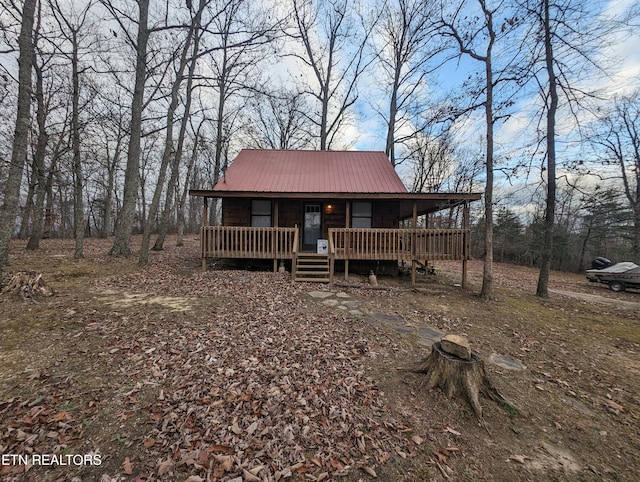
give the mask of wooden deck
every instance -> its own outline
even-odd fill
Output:
[[[345,260],[345,275],[348,275],[348,261],[353,260],[394,260],[412,263],[412,272],[415,273],[415,263],[425,263],[441,260],[463,261],[463,269],[470,252],[468,229],[431,229],[333,228],[328,230],[329,254],[331,278],[335,260]],[[266,228],[216,226],[202,226],[201,231],[201,255],[205,269],[207,258],[273,259],[275,271],[280,260],[292,260],[295,267],[299,249],[299,228],[270,227]],[[416,279],[413,273],[412,280]]]

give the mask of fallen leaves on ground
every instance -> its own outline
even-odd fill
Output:
[[[324,474],[345,473],[357,466],[373,472],[372,466],[385,462],[399,445],[409,452],[400,424],[387,418],[382,422],[385,408],[374,380],[365,376],[352,340],[364,337],[362,324],[329,312],[308,312],[304,285],[292,285],[287,277],[264,273],[252,274],[230,272],[223,275],[207,273],[195,276],[194,283],[215,300],[225,300],[213,308],[209,318],[195,323],[142,323],[138,328],[134,346],[130,340],[121,340],[118,347],[127,357],[133,379],[145,386],[154,387],[159,397],[143,407],[155,424],[143,445],[158,460],[168,457],[156,467],[156,475],[184,472],[226,480],[241,476],[246,480],[279,480],[296,474],[309,480],[317,480]],[[171,294],[181,295],[185,287],[175,284]],[[125,403],[134,393],[121,394]]]
[[[101,467],[44,467],[0,466],[1,481],[184,481],[366,480],[375,476],[381,480],[488,480],[498,474],[506,480],[562,478],[563,467],[549,460],[569,460],[564,453],[550,453],[541,464],[535,446],[543,438],[591,462],[578,478],[605,480],[636,480],[638,452],[633,436],[637,431],[638,398],[635,380],[638,364],[637,311],[558,298],[539,300],[521,291],[535,292],[535,270],[496,264],[500,301],[480,302],[475,295],[443,283],[442,275],[411,290],[407,281],[385,279],[388,290],[363,289],[359,283],[333,287],[362,302],[369,311],[401,316],[409,328],[433,327],[446,332],[469,334],[482,356],[494,352],[515,357],[531,368],[520,373],[492,368],[492,377],[527,408],[524,413],[513,417],[490,405],[486,415],[489,434],[456,400],[448,400],[438,391],[426,392],[415,375],[400,376],[393,368],[421,355],[425,350],[411,338],[360,321],[308,297],[308,291],[331,289],[324,285],[294,284],[287,275],[244,271],[200,271],[197,237],[189,246],[152,254],[152,264],[140,269],[132,258],[107,256],[109,240],[86,240],[85,260],[73,260],[73,241],[47,240],[38,253],[26,253],[20,244],[12,256],[14,269],[41,271],[57,293],[33,303],[14,297],[0,297],[0,318],[5,318],[0,346],[0,453],[100,454]],[[583,290],[584,277],[553,273],[551,288]],[[610,294],[604,287],[587,284],[585,290],[633,300],[637,293]],[[480,263],[470,261],[470,281],[478,280]],[[459,276],[459,263],[454,263],[451,276]]]
[[[118,406],[117,423],[144,423],[143,434],[138,440],[128,439],[122,452],[145,453],[141,462],[124,454],[118,461],[121,473],[151,480],[213,480],[276,481],[286,479],[320,481],[358,469],[375,478],[375,467],[388,461],[394,453],[412,454],[408,427],[389,416],[376,382],[364,373],[361,345],[367,345],[368,325],[331,310],[309,309],[315,302],[306,295],[311,285],[293,284],[286,275],[229,271],[198,273],[185,279],[159,263],[144,270],[95,282],[97,292],[122,289],[190,298],[193,302],[206,305],[208,316],[195,317],[142,305],[86,319],[83,330],[104,340],[98,352],[90,355],[108,364],[108,369],[126,376],[123,384],[113,386],[108,397]],[[80,438],[83,429],[75,427],[73,412],[39,408],[31,401],[14,400],[1,406],[9,428],[0,435],[0,444],[7,452],[20,454],[29,451],[57,452],[65,447],[58,438]],[[58,446],[44,443],[54,435]]]

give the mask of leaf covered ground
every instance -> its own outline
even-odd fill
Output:
[[[470,263],[470,290],[458,288],[460,264],[441,263],[436,276],[421,276],[415,289],[404,279],[380,278],[381,289],[368,289],[363,277],[353,276],[341,287],[291,282],[289,275],[265,271],[201,270],[196,237],[178,249],[170,239],[143,269],[133,259],[107,257],[112,240],[86,240],[84,260],[72,260],[73,241],[45,240],[37,253],[27,253],[19,240],[12,246],[10,271],[29,270],[41,273],[56,295],[30,299],[14,294],[0,296],[0,480],[67,481],[211,481],[426,480],[637,480],[640,476],[640,293],[613,293],[576,275],[553,273],[550,299],[534,298],[536,270],[496,264],[496,300],[485,302],[476,297],[482,264]],[[484,421],[480,424],[464,400],[449,400],[437,389],[428,391],[421,386],[421,376],[404,370],[429,353],[416,334],[424,326],[467,336],[483,359],[497,353],[514,358],[528,367],[518,372],[487,363],[488,377],[520,411],[507,410],[483,399]],[[315,290],[327,290],[358,303],[359,311],[340,310],[308,295]],[[404,319],[402,331],[367,322],[367,313],[383,313]]]

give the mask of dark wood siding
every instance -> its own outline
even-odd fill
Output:
[[[233,198],[227,198],[222,200],[222,226],[250,226],[251,214],[251,199]]]
[[[300,226],[300,219],[302,207],[302,202],[298,200],[278,200],[279,206],[279,227],[295,227],[296,225]]]
[[[222,226],[251,226],[251,198],[225,198],[222,202]],[[399,228],[399,204],[395,201],[373,201],[372,228]],[[344,228],[346,224],[346,205],[348,201],[341,200],[333,201],[319,201],[323,207],[323,233],[326,238],[329,228]],[[303,202],[299,200],[280,199],[272,201],[272,214],[275,203],[279,202],[278,215],[278,227],[288,227],[301,226],[302,207]],[[332,208],[330,213],[327,208],[330,203]]]
[[[399,204],[394,201],[387,202],[379,201],[373,203],[373,209],[372,228],[398,228],[399,224]]]
[[[324,211],[324,226],[323,235],[325,239],[328,237],[328,229],[333,228],[345,228],[346,205],[346,201],[330,201],[325,203],[323,207]],[[328,212],[327,205],[331,205],[331,212]]]

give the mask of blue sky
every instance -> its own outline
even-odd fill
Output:
[[[597,91],[600,100],[590,99],[590,103],[605,105],[615,95],[627,95],[640,88],[640,32],[627,30],[611,35],[596,47],[592,53],[594,62],[606,69],[606,75],[591,69],[590,76],[573,79],[574,85],[589,91]],[[536,139],[536,115],[540,113],[541,97],[535,89],[521,91],[507,121],[497,125],[495,133],[496,163],[502,167],[509,162],[531,162],[531,145]],[[385,132],[380,117],[371,109],[365,90],[360,98],[358,124],[352,128],[352,139],[356,140],[354,145],[356,149],[384,150]],[[557,145],[559,164],[569,163],[576,158],[584,158],[593,155],[579,136],[576,127],[576,121],[565,104],[561,106],[557,119],[558,134]],[[428,86],[435,97],[445,97],[456,90],[460,83],[473,69],[482,68],[482,64],[465,58],[462,62],[452,61],[438,72],[439,77]],[[540,168],[542,159],[539,155],[533,162],[533,170],[528,176],[524,176],[524,169],[519,170],[520,176],[510,181],[512,185],[498,173],[498,191],[503,190],[503,197],[517,197],[519,205],[526,204],[531,197],[533,188],[541,182]],[[458,124],[457,142],[476,150],[481,150],[485,135],[484,112],[478,111]],[[637,4],[637,0],[616,0],[609,2],[592,2],[587,6],[595,11],[593,22],[621,15]],[[587,125],[591,118],[586,111],[580,114],[580,122]],[[559,175],[574,175],[560,168]],[[495,51],[498,56],[502,46],[498,44]],[[468,5],[475,6],[471,0]],[[506,161],[508,155],[512,161]]]

